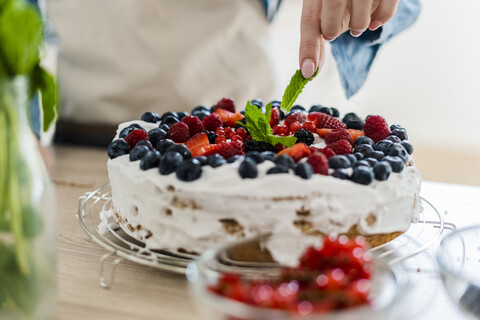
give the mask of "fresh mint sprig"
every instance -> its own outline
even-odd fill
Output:
[[[285,113],[288,113],[307,83],[314,79],[318,73],[318,67],[314,74],[309,78],[304,78],[302,74],[300,69],[295,72],[291,79],[289,84],[285,90],[284,93],[281,104],[281,107]]]
[[[274,135],[270,126],[271,109],[272,105],[271,103],[267,104],[265,108],[265,114],[258,108],[248,101],[245,110],[245,123],[239,122],[236,123],[246,128],[247,128],[253,139],[269,143],[274,146],[280,143],[287,147],[293,146],[296,142],[297,138],[293,137],[278,136]],[[311,78],[305,79],[300,70],[296,71],[285,91],[283,97],[281,104],[281,108],[287,113],[288,113],[305,86],[309,82],[318,74],[318,67],[317,69]]]

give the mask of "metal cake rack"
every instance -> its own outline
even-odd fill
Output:
[[[180,274],[185,274],[187,266],[196,256],[191,254],[172,252],[164,250],[153,250],[145,248],[144,244],[126,234],[115,222],[113,217],[103,217],[107,221],[101,225],[106,228],[100,231],[99,226],[102,222],[102,213],[108,210],[111,205],[111,190],[109,184],[105,184],[97,189],[86,193],[79,198],[79,207],[77,216],[82,229],[97,243],[108,251],[100,259],[99,285],[104,288],[108,288],[113,283],[116,268],[123,260],[127,260],[169,272]],[[443,216],[429,201],[421,197],[422,204],[424,209],[418,221],[412,224],[408,231],[392,241],[371,249],[371,252],[384,259],[391,265],[401,262],[423,252],[437,242],[444,230],[452,230],[456,229],[455,225],[444,221]],[[106,272],[108,261],[111,261],[110,270]]]

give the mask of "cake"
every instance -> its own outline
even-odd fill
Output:
[[[419,199],[421,177],[412,158],[413,147],[409,142],[405,128],[399,125],[389,125],[383,117],[375,115],[363,119],[354,113],[340,114],[337,109],[314,105],[308,110],[296,104],[284,115],[279,101],[273,101],[265,106],[259,99],[247,102],[246,114],[237,111],[233,100],[224,98],[211,108],[199,106],[190,112],[167,112],[161,116],[152,112],[144,113],[140,120],[126,122],[119,125],[116,135],[109,147],[108,172],[112,194],[110,214],[127,234],[144,243],[148,248],[198,254],[219,244],[267,233],[283,233],[301,236],[314,236],[330,234],[354,236],[363,235],[372,247],[387,242],[407,231],[411,223],[417,219],[422,208]]]

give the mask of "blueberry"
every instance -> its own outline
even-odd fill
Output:
[[[162,124],[166,124],[170,127],[175,123],[179,122],[180,120],[175,116],[167,116],[167,118],[166,116],[162,122]]]
[[[250,100],[250,103],[260,109],[263,107],[263,103],[261,99],[252,99],[254,100]]]
[[[215,140],[218,138],[218,134],[214,134],[216,133],[212,131],[205,131],[205,134],[206,132],[208,138],[208,142],[212,143],[210,144],[215,144]]]
[[[160,158],[161,156],[159,152],[157,151],[148,151],[143,157],[140,162],[140,168],[143,170],[147,170],[158,166],[160,162]]]
[[[357,159],[357,157],[353,154],[346,154],[345,156],[348,158],[351,164],[355,163],[357,160],[361,160],[362,159]],[[363,160],[363,154],[360,154],[362,158]]]
[[[294,172],[295,172],[295,175],[299,176],[304,179],[309,179],[312,177],[313,173],[312,167],[307,163],[306,162],[302,162],[296,165]]]
[[[338,118],[340,115],[340,114],[339,110],[333,107],[330,108],[331,112],[331,116]]]
[[[178,118],[180,121],[187,116],[188,116],[188,113],[186,112],[177,112],[176,114]]]
[[[313,112],[322,112],[319,110],[322,110],[320,109],[325,107],[321,105],[312,105],[309,110],[308,112],[310,113]]]
[[[359,136],[355,141],[355,146],[364,145],[362,144],[367,144],[373,147],[374,145],[374,141],[370,138],[366,136]]]
[[[241,110],[240,113],[240,114],[245,115],[245,110]]]
[[[290,110],[291,112],[295,110],[298,110],[304,112],[307,110],[302,106],[300,105],[295,105],[293,106],[292,106]]]
[[[346,156],[342,155],[337,155],[330,157],[328,160],[329,167],[333,169],[343,168],[347,168],[351,166],[352,165],[350,161]]]
[[[391,171],[392,173],[392,168],[389,162],[385,161],[381,161],[379,162],[373,166],[373,169],[375,176],[376,179],[382,181],[386,180],[389,178]]]
[[[393,173],[394,172],[399,173],[403,171],[405,165],[401,158],[397,156],[387,156],[382,160],[385,161],[386,161],[391,165]]]
[[[386,155],[381,151],[371,151],[373,152],[369,152],[366,156],[368,158],[372,158],[377,160],[379,161]]]
[[[335,170],[332,174],[333,177],[344,180],[347,179],[349,179],[349,174],[347,170],[343,168],[342,168]]]
[[[281,110],[279,106],[280,115],[280,119],[283,120],[287,119],[286,118],[286,115],[282,109]]]
[[[294,167],[294,162],[292,158],[288,155],[279,155],[281,156],[277,156],[274,161],[275,164],[284,166],[284,167],[293,169]]]
[[[216,105],[212,105],[209,110],[210,113],[216,112],[215,111],[217,107]]]
[[[281,105],[281,101],[277,100],[273,100],[270,102],[272,106],[272,108],[275,107],[279,107],[279,109]]]
[[[261,153],[261,155],[264,160],[268,160],[273,162],[275,160],[276,156],[276,154],[274,152],[270,151],[265,151]]]
[[[206,107],[202,105],[198,105],[200,106],[195,106],[197,107],[193,108],[191,112],[193,116],[193,113],[197,112],[201,112],[205,111],[209,112],[209,109]]]
[[[157,128],[150,130],[148,133],[149,140],[151,141],[152,145],[157,145],[157,143],[161,140],[165,139],[167,135],[167,131],[164,130],[160,128]]]
[[[188,147],[186,145],[180,144],[175,144],[171,146],[165,151],[166,153],[171,152],[177,152],[181,154],[185,160],[191,159],[192,156],[190,151]]]
[[[195,159],[203,166],[208,164],[208,158],[205,156],[199,156],[192,158]]]
[[[240,155],[235,155],[231,156],[231,157],[227,159],[227,163],[232,163],[240,159],[243,159],[244,157]]]
[[[364,160],[360,160],[356,162],[351,166],[354,168],[356,168],[362,166],[371,167],[370,162],[368,162],[365,158]]]
[[[248,178],[255,178],[258,176],[258,172],[256,163],[253,159],[249,158],[245,158],[240,165],[238,171],[240,175],[243,179]]]
[[[352,112],[345,114],[343,118],[342,117],[342,122],[346,123],[345,122],[347,121],[352,120],[361,120],[361,118],[355,113]]]
[[[190,159],[183,162],[177,167],[176,172],[176,176],[179,180],[187,182],[190,182],[196,180],[200,178],[202,173],[202,167],[200,163],[200,162],[195,159]]]
[[[163,155],[169,147],[170,147],[176,144],[171,140],[169,139],[165,139],[160,141],[156,144],[155,149],[161,153]]]
[[[352,112],[350,113],[345,114],[342,120],[346,125],[347,129],[350,129],[363,130],[364,121],[356,114]]]
[[[250,158],[256,162],[258,164],[264,162],[264,158],[261,156],[260,152],[256,151],[250,151],[245,154],[245,157]]]
[[[407,141],[405,140],[401,142],[401,144],[405,149],[410,156],[413,152],[414,150],[413,146]]]
[[[184,160],[181,154],[177,152],[169,152],[164,154],[161,158],[161,160],[159,166],[159,172],[163,175],[167,175],[175,171],[176,171],[177,168],[183,161]]]
[[[400,143],[402,140],[397,136],[393,135],[390,135],[384,139],[395,143]]]
[[[160,117],[157,113],[151,112],[146,112],[141,116],[141,120],[146,122],[155,123],[159,121],[160,121]]]
[[[393,142],[389,140],[382,140],[378,142],[373,146],[374,150],[378,151],[382,151],[384,154],[393,144]]]
[[[133,150],[130,153],[129,157],[130,161],[133,161],[140,160],[151,150],[146,146],[140,146],[137,144]]]
[[[362,153],[364,156],[369,153],[373,151],[373,147],[368,144],[363,144],[355,147],[353,153]]]
[[[375,158],[369,158],[371,157],[367,158],[361,161],[367,161],[371,167],[372,167],[380,161]]]
[[[144,146],[148,148],[150,150],[154,150],[154,149],[151,142],[148,140],[142,140],[138,142],[137,142],[136,146]]]
[[[408,140],[408,136],[405,130],[397,129],[396,129],[391,132],[391,135],[397,136],[401,140]]]
[[[326,114],[331,116],[332,114],[331,109],[328,107],[322,106],[324,107],[319,108],[319,112]]]
[[[368,167],[361,166],[354,169],[352,174],[351,179],[353,182],[365,185],[368,185],[373,182],[374,178],[374,174],[372,169]]]
[[[129,134],[136,129],[141,129],[145,131],[146,131],[141,125],[134,123],[122,129],[119,134],[119,138],[125,138]]]
[[[390,126],[390,130],[393,131],[397,129],[398,129],[406,131],[406,129],[402,126],[398,124],[394,124]]]
[[[403,146],[399,143],[394,143],[384,152],[386,156],[396,156],[402,159],[403,162],[406,163],[408,162],[409,157],[408,153]]]
[[[227,162],[222,156],[218,154],[216,154],[209,156],[207,159],[207,164],[214,168],[221,166],[224,164],[228,163]]]
[[[177,114],[173,112],[165,112],[160,118],[161,121],[164,122],[166,118],[172,116],[170,117],[174,117],[178,119]]]
[[[286,167],[282,165],[277,165],[267,170],[267,175],[274,174],[280,174],[289,173],[289,169]]]
[[[365,156],[363,156],[365,155],[359,152],[358,152],[353,154],[357,160],[360,160],[364,159]]]
[[[108,155],[110,159],[113,159],[123,155],[129,154],[131,149],[129,145],[125,140],[121,139],[118,139],[111,142],[108,148]]]
[[[170,126],[166,124],[162,124],[158,127],[161,129],[162,129],[168,133],[168,132],[170,128]]]
[[[197,116],[202,122],[204,118],[212,114],[208,111],[198,111],[193,113],[192,112],[192,116]]]

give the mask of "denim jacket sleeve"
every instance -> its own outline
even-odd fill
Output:
[[[419,0],[400,0],[397,11],[393,18],[382,27],[374,31],[367,31],[357,38],[351,36],[349,32],[342,34],[338,38],[331,42],[331,47],[334,58],[335,58],[343,87],[348,98],[357,93],[364,83],[375,58],[382,45],[399,33],[413,24],[416,20],[421,10],[421,4]]]

